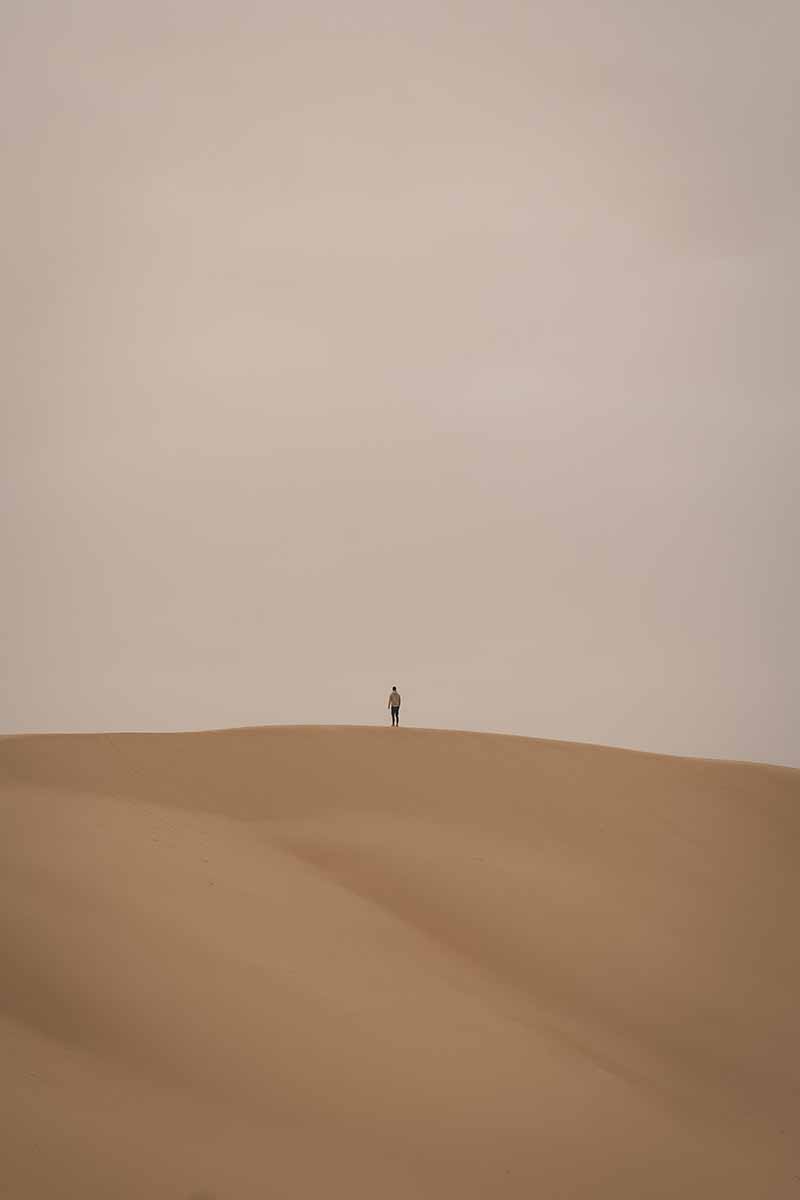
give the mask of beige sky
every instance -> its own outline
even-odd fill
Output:
[[[7,0],[2,9],[4,173],[3,328],[4,730],[168,729],[258,723],[378,723],[392,683],[404,694],[406,722],[798,764],[798,294],[798,6],[790,3],[544,0],[540,3],[150,2]]]

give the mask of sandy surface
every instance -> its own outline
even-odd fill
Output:
[[[388,728],[269,728],[194,734],[12,737],[0,740],[3,1137],[0,1196],[15,1200],[263,1200],[572,1199],[796,1198],[800,1193],[800,882],[800,772],[774,767],[669,758],[595,747],[485,735]]]

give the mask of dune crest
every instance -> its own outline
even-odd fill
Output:
[[[486,1198],[795,1198],[800,1188],[800,969],[796,925],[800,902],[800,771],[762,765],[671,758],[595,746],[406,728],[272,727],[197,733],[18,736],[0,739],[3,1005],[0,1023],[5,1077],[3,1193],[16,1199],[191,1200]]]

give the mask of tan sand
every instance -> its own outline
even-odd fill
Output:
[[[589,746],[474,734],[386,728],[268,728],[191,734],[10,737],[0,740],[2,799],[3,1156],[0,1195],[9,1200],[360,1200],[741,1198],[771,1200],[800,1196],[800,977],[797,924],[800,907],[800,772],[775,767],[670,758]]]

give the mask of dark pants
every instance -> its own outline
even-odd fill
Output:
[[[391,706],[392,725],[399,725],[399,706]]]

